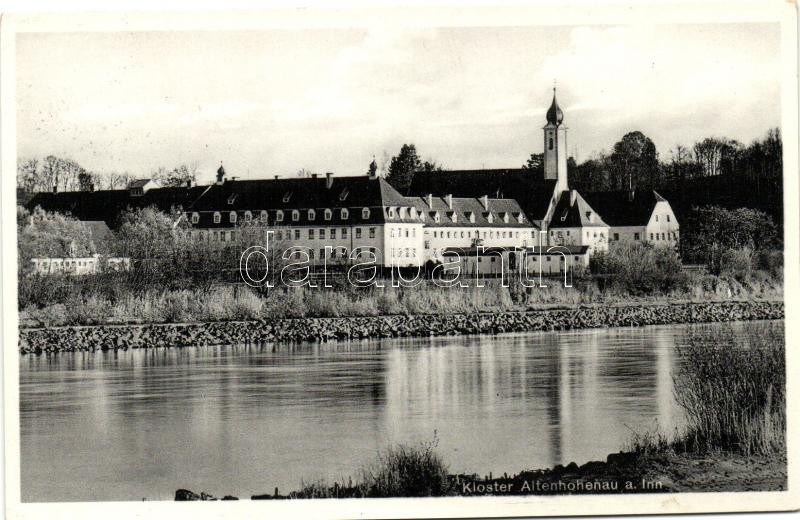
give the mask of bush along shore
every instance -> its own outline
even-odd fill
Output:
[[[583,307],[520,312],[474,313],[317,318],[284,318],[200,323],[108,325],[21,329],[19,339],[20,354],[31,353],[163,347],[178,347],[281,342],[330,341],[357,339],[470,334],[542,331],[671,324],[784,319],[784,304],[779,301],[731,301],[708,303],[680,303],[627,306]]]

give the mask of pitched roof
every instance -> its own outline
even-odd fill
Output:
[[[594,209],[598,211],[605,221],[612,226],[645,226],[649,221],[657,202],[667,200],[653,190],[645,190],[630,192],[626,190],[619,191],[597,192],[586,193],[585,198]]]
[[[145,178],[143,179],[135,179],[130,182],[128,187],[130,188],[134,188],[143,187],[145,186],[153,180],[149,178]]]
[[[528,169],[484,169],[482,170],[455,170],[429,173],[421,172],[415,174],[409,189],[409,195],[422,197],[428,194],[439,196],[451,194],[455,197],[463,197],[476,198],[486,195],[490,197],[516,199],[528,216],[534,220],[544,219],[556,186],[556,180],[545,180],[541,174]]]
[[[607,225],[598,213],[584,199],[576,190],[570,190],[562,193],[560,198],[555,208],[550,224],[550,228],[603,227],[607,227]]]
[[[534,227],[534,223],[532,223],[516,200],[512,199],[488,199],[488,210],[478,198],[452,197],[452,207],[449,206],[445,198],[439,197],[431,197],[429,206],[427,197],[407,197],[406,199],[413,202],[416,209],[425,215],[425,224],[437,227],[465,227],[474,226],[511,227]],[[435,222],[434,217],[437,212],[440,218],[439,222]],[[474,222],[471,221],[470,216],[474,217]],[[490,214],[492,219],[491,224],[489,220]]]
[[[329,188],[327,178],[288,178],[253,180],[230,180],[222,183],[205,186],[154,188],[139,196],[131,196],[129,189],[86,192],[39,193],[28,203],[30,209],[39,206],[46,210],[68,213],[83,221],[103,221],[110,226],[116,225],[118,215],[128,208],[142,208],[152,206],[166,212],[172,208],[181,209],[185,212],[199,212],[200,221],[197,225],[201,227],[230,227],[230,218],[222,218],[220,223],[213,223],[213,212],[221,213],[268,210],[274,210],[270,218],[271,223],[277,210],[302,210],[315,209],[318,215],[313,222],[323,222],[325,208],[347,208],[380,208],[364,219],[360,213],[341,220],[341,212],[335,211],[329,223],[347,222],[365,224],[383,222],[389,220],[398,222],[415,221],[410,215],[396,211],[393,218],[384,208],[415,207],[415,201],[405,198],[382,178],[356,177],[333,177]],[[299,221],[291,221],[288,214],[283,222],[299,225],[313,224],[308,218],[308,211],[302,211]]]
[[[140,196],[131,196],[129,189],[114,190],[62,192],[57,193],[43,192],[36,194],[28,203],[26,207],[31,210],[38,206],[45,210],[69,214],[82,221],[102,221],[112,228],[117,224],[117,217],[124,211],[129,208],[133,209],[154,206],[164,211],[168,211],[173,207],[188,207],[201,195],[206,186],[186,187],[155,188],[147,191]]]

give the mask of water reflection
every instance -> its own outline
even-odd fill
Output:
[[[296,346],[239,346],[28,356],[21,358],[21,425],[23,501],[169,499],[178,487],[242,496],[297,487],[302,478],[335,478],[352,474],[389,443],[430,440],[436,430],[440,450],[454,471],[497,473],[597,459],[621,448],[634,430],[652,429],[655,421],[669,431],[681,421],[672,396],[673,346],[687,326],[558,333],[378,341]],[[741,327],[735,324],[706,327]]]

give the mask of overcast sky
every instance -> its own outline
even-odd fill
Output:
[[[98,33],[20,34],[17,41],[18,150],[21,157],[53,155],[72,158],[91,171],[127,171],[142,177],[155,167],[196,163],[208,181],[222,160],[229,175],[252,178],[294,174],[299,168],[346,175],[364,174],[373,155],[396,154],[403,143],[414,142],[423,158],[439,161],[445,168],[520,167],[530,153],[542,151],[541,129],[555,79],[569,132],[569,151],[580,160],[611,146],[627,131],[640,130],[653,139],[663,158],[678,143],[689,145],[708,135],[728,136],[747,143],[780,123],[779,32],[778,25],[637,26],[631,27],[450,28],[421,30],[320,30],[253,32]]]

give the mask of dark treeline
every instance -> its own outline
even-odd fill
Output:
[[[780,130],[776,128],[768,131],[764,137],[746,145],[731,139],[710,137],[697,142],[690,148],[678,144],[665,155],[660,154],[651,140],[639,131],[626,134],[609,153],[604,152],[577,165],[571,160],[570,185],[581,191],[595,191],[655,189],[669,200],[679,219],[685,218],[693,207],[712,205],[730,209],[746,207],[763,211],[772,217],[778,226],[782,226],[783,209],[782,200],[782,143]]]
[[[51,191],[84,191],[125,189],[131,181],[140,178],[128,172],[96,172],[88,170],[72,159],[49,155],[42,158],[34,157],[20,159],[17,168],[17,190],[23,194]],[[196,164],[182,164],[171,169],[160,166],[151,170],[149,177],[156,180],[162,187],[180,186],[190,182],[195,183],[198,172]]]

